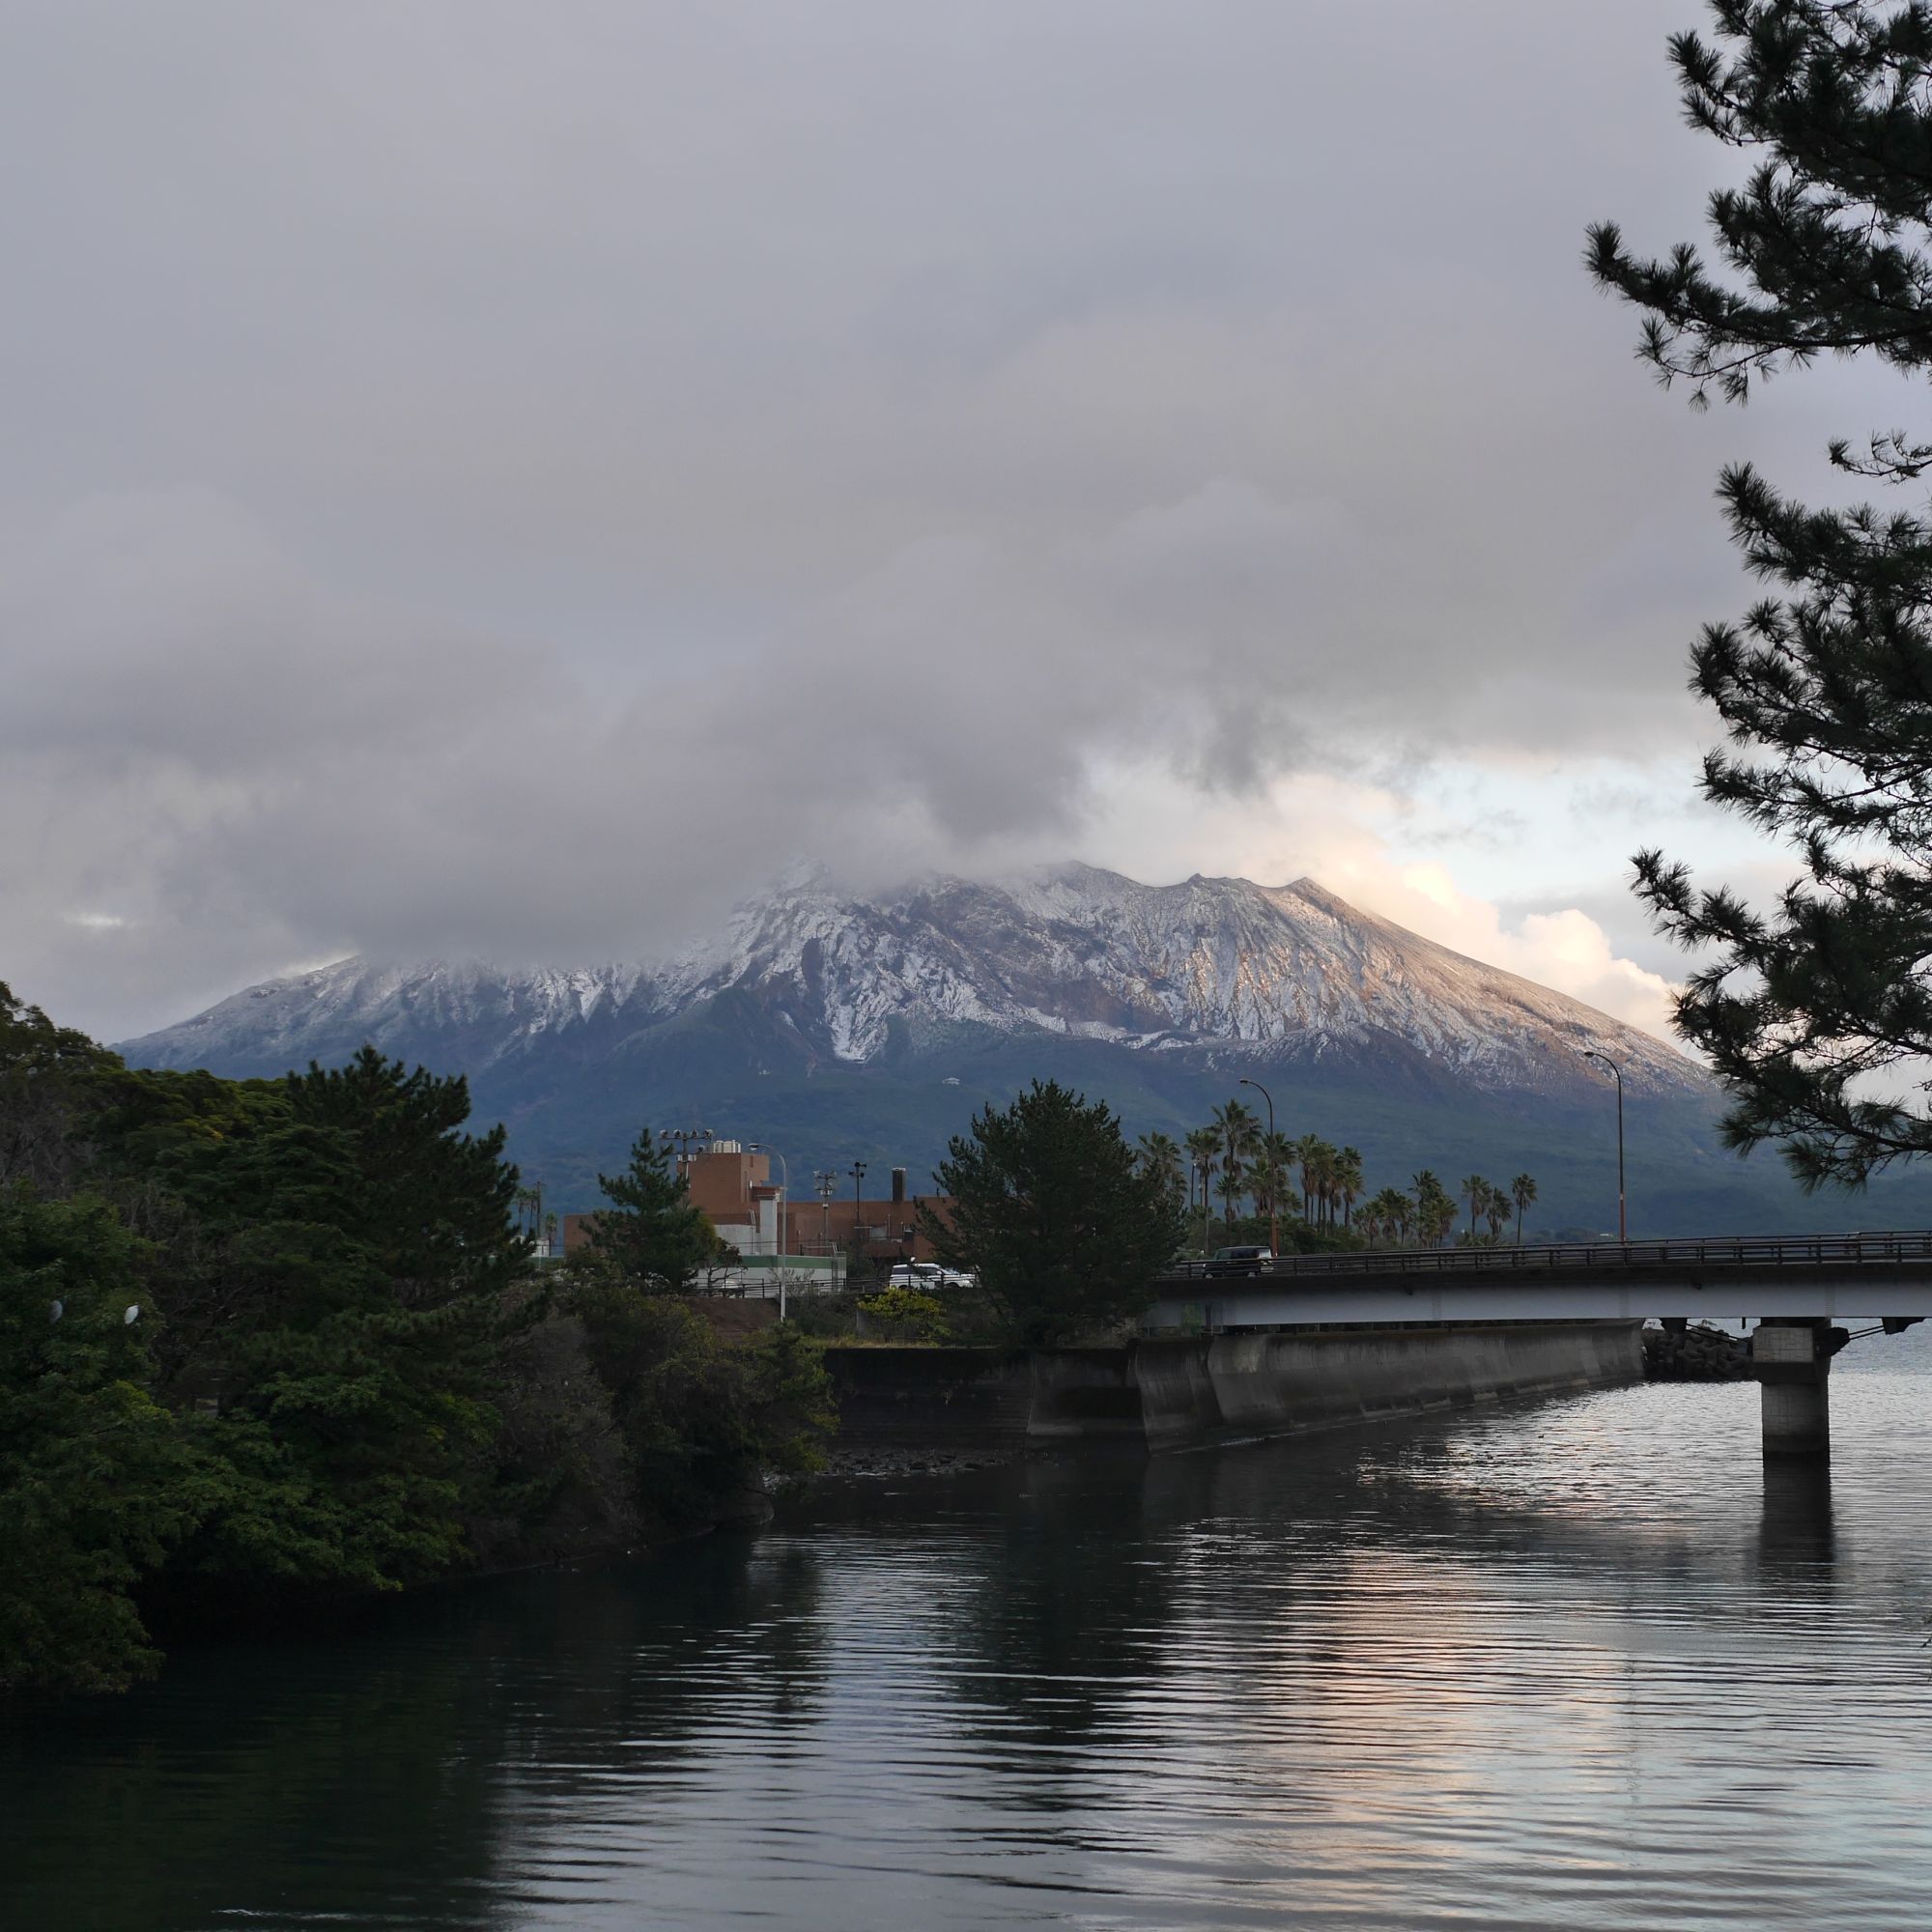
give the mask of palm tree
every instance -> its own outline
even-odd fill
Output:
[[[1157,1129],[1140,1136],[1137,1156],[1142,1173],[1169,1195],[1180,1192],[1182,1173],[1182,1153],[1179,1145],[1169,1135]]]
[[[1299,1168],[1304,1218],[1312,1224],[1315,1220],[1315,1179],[1324,1143],[1312,1133],[1302,1136],[1294,1145],[1294,1152]]]
[[[1337,1149],[1325,1142],[1320,1142],[1317,1148],[1312,1167],[1312,1177],[1319,1218],[1323,1227],[1331,1226],[1334,1219],[1334,1203],[1336,1195],[1339,1158]]]
[[[1211,1127],[1204,1127],[1192,1131],[1185,1137],[1183,1145],[1191,1164],[1191,1173],[1200,1175],[1203,1220],[1202,1237],[1204,1252],[1207,1244],[1210,1179],[1218,1167],[1219,1134]]]
[[[1260,1136],[1256,1158],[1251,1173],[1251,1184],[1256,1194],[1258,1213],[1277,1213],[1281,1208],[1286,1177],[1294,1155],[1293,1144],[1285,1133],[1278,1131]]]
[[[1431,1170],[1424,1169],[1412,1178],[1415,1199],[1415,1227],[1418,1243],[1437,1247],[1453,1225],[1456,1213],[1455,1202]]]
[[[1236,1219],[1240,1200],[1247,1187],[1248,1178],[1245,1164],[1237,1161],[1233,1164],[1223,1166],[1217,1189],[1222,1199],[1224,1227],[1231,1232]]]
[[[1393,1187],[1384,1187],[1363,1204],[1356,1223],[1372,1242],[1401,1241],[1406,1233],[1410,1208],[1408,1198]]]
[[[514,1217],[517,1232],[534,1238],[537,1233],[541,1208],[542,1190],[540,1186],[519,1186],[515,1190],[513,1198]]]
[[[1487,1202],[1491,1185],[1483,1176],[1472,1174],[1464,1179],[1461,1185],[1462,1196],[1468,1202],[1470,1210],[1469,1238],[1473,1243],[1476,1234],[1476,1223],[1477,1215]]]
[[[1525,1173],[1518,1176],[1511,1184],[1510,1192],[1516,1210],[1516,1239],[1519,1246],[1521,1242],[1522,1217],[1525,1208],[1534,1203],[1537,1197],[1537,1184],[1532,1177]]]
[[[1483,1215],[1489,1226],[1489,1233],[1492,1244],[1499,1240],[1501,1228],[1508,1220],[1511,1208],[1511,1196],[1507,1189],[1491,1185],[1483,1206]]]
[[[1254,1151],[1260,1137],[1257,1119],[1252,1110],[1238,1100],[1233,1099],[1211,1111],[1210,1123],[1219,1140],[1222,1173],[1221,1191],[1226,1201],[1236,1202],[1244,1188],[1244,1160]]]
[[[1358,1150],[1345,1145],[1337,1155],[1335,1181],[1337,1195],[1342,1205],[1344,1227],[1351,1225],[1354,1203],[1363,1190],[1364,1182],[1362,1157]]]

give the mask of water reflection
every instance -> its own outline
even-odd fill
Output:
[[[1809,1462],[1774,1458],[1764,1462],[1761,1521],[1758,1544],[1761,1564],[1768,1573],[1802,1571],[1811,1580],[1820,1567],[1832,1565],[1836,1553],[1832,1473],[1829,1461]]]
[[[521,1577],[384,1607],[355,1627],[182,1657],[150,1693],[16,1719],[0,1753],[0,1922],[62,1932],[318,1925],[546,1928],[767,1922],[790,1927],[1113,1925],[1922,1927],[1932,1839],[1919,1795],[1932,1766],[1932,1689],[1920,1641],[1928,1604],[1927,1383],[1873,1376],[1840,1392],[1833,1472],[1759,1461],[1753,1388],[1644,1388],[1219,1455],[1039,1463],[951,1481],[835,1488],[779,1532],[696,1544],[613,1571]]]

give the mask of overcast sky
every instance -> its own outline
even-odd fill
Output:
[[[1695,627],[1748,600],[1711,496],[1719,464],[1749,455],[1797,494],[1830,495],[1823,444],[1908,416],[1889,378],[1826,369],[1700,417],[1634,363],[1635,318],[1594,293],[1579,264],[1585,222],[1612,215],[1644,246],[1693,237],[1726,157],[1680,125],[1664,39],[1702,17],[1692,0],[1260,0],[1260,4],[693,5],[6,1],[0,9],[0,976],[66,1020],[116,1037],[179,1018],[251,980],[356,950],[581,961],[653,950],[798,858],[830,863],[859,883],[1076,856],[1150,878],[1317,875],[1358,902],[1654,1026],[1673,962],[1628,896],[1628,853],[1655,841],[1741,880],[1774,876],[1753,837],[1700,810],[1690,781],[1711,724],[1683,688]]]

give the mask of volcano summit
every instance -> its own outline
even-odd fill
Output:
[[[513,1154],[569,1206],[586,1205],[639,1125],[702,1124],[785,1149],[794,1178],[861,1158],[908,1166],[915,1186],[974,1111],[1037,1076],[1056,1075],[1112,1102],[1131,1132],[1192,1127],[1248,1073],[1270,1085],[1281,1127],[1360,1147],[1374,1187],[1432,1166],[1449,1184],[1474,1167],[1500,1180],[1525,1169],[1539,1176],[1539,1219],[1551,1227],[1614,1225],[1614,1099],[1582,1048],[1605,1052],[1623,1067],[1631,1133],[1633,1234],[1848,1225],[1844,1197],[1800,1198],[1770,1158],[1743,1165],[1716,1145],[1717,1089],[1696,1065],[1662,1042],[1564,995],[1462,955],[1352,906],[1306,878],[1278,888],[1201,875],[1162,888],[1075,864],[995,884],[936,877],[876,898],[849,897],[815,884],[788,886],[743,904],[715,937],[655,961],[513,972],[471,962],[385,963],[360,956],[248,988],[193,1018],[122,1046],[133,1064],[262,1076],[374,1044],[389,1055],[469,1076],[479,1117],[508,1122]]]

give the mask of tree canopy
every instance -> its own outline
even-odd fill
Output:
[[[606,1269],[589,1294],[566,1275],[540,1275],[512,1213],[519,1188],[498,1129],[470,1133],[466,1083],[360,1052],[347,1065],[255,1082],[130,1067],[0,989],[0,1689],[112,1689],[156,1663],[150,1632],[406,1586],[469,1567],[631,1543],[653,1528],[703,1520],[755,1491],[761,1470],[809,1468],[830,1420],[817,1355],[793,1332],[727,1348],[697,1316]],[[687,1202],[671,1217],[715,1236]]]
[[[945,1264],[974,1269],[1016,1339],[1033,1346],[1062,1343],[1087,1336],[1136,1315],[1150,1303],[1156,1275],[1174,1259],[1184,1237],[1185,1212],[1174,1187],[1128,1145],[1111,1109],[1052,1082],[1036,1082],[1002,1111],[986,1105],[964,1136],[955,1136],[935,1176],[942,1193],[952,1198],[950,1218],[921,1208],[921,1228]]]
[[[1725,469],[1719,491],[1747,567],[1774,589],[1738,620],[1708,625],[1692,648],[1692,688],[1715,707],[1730,742],[1703,761],[1704,795],[1786,843],[1798,873],[1768,911],[1726,887],[1698,888],[1686,867],[1650,849],[1635,855],[1637,888],[1662,929],[1700,955],[1676,1006],[1676,1025],[1731,1089],[1724,1134],[1740,1150],[1775,1142],[1804,1183],[1861,1182],[1892,1161],[1932,1151],[1920,1060],[1932,1051],[1932,527],[1924,508],[1813,510],[1786,497],[1747,465]],[[1694,401],[1743,402],[1768,378],[1828,353],[1871,355],[1914,377],[1932,362],[1932,8],[1836,0],[1712,0],[1712,38],[1684,33],[1670,43],[1690,124],[1758,160],[1747,184],[1710,196],[1714,259],[1686,242],[1654,259],[1631,252],[1614,223],[1592,229],[1587,260],[1600,284],[1645,311],[1640,352],[1665,382],[1688,382]],[[1830,446],[1837,468],[1898,488],[1932,469],[1932,444],[1898,429]]]
[[[611,1205],[591,1218],[590,1243],[594,1258],[647,1293],[688,1293],[704,1269],[721,1259],[726,1249],[707,1217],[689,1198],[688,1178],[674,1168],[670,1151],[658,1142],[646,1125],[633,1143],[627,1167],[618,1176],[598,1175],[599,1184]]]

